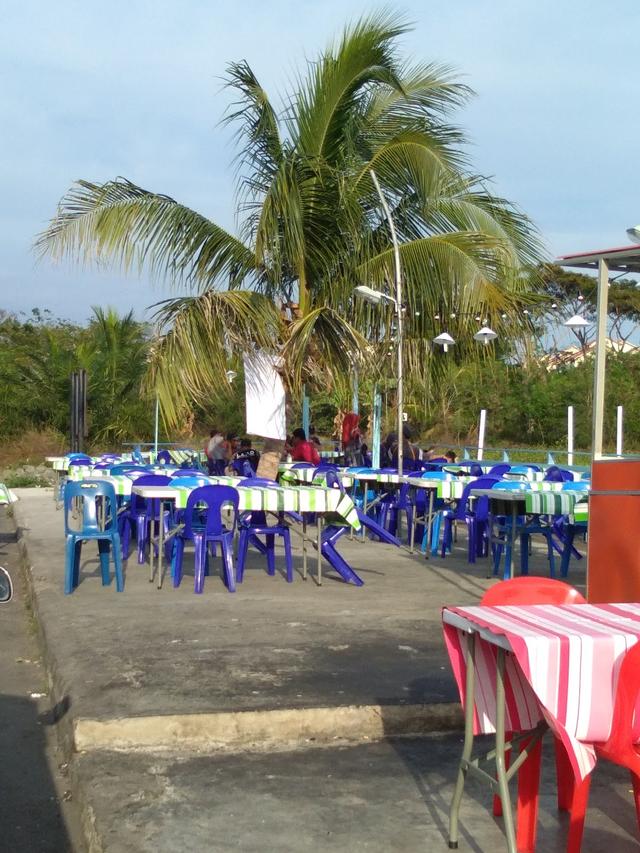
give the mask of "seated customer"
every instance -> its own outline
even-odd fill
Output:
[[[300,428],[293,431],[291,446],[291,457],[293,462],[308,462],[317,465],[320,463],[320,457],[316,448],[312,443],[307,440],[304,429]]]
[[[260,460],[260,453],[256,450],[252,448],[252,441],[248,438],[243,438],[240,440],[239,449],[234,453],[233,458],[234,462],[241,459],[246,459],[249,463],[254,472],[256,471]]]

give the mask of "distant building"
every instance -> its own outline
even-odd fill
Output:
[[[590,341],[583,347],[578,344],[572,345],[562,350],[547,353],[540,358],[540,362],[548,370],[554,370],[566,366],[575,366],[584,362],[586,358],[594,357],[595,351],[595,341]],[[608,352],[617,353],[628,353],[640,351],[640,346],[635,345],[626,340],[606,338],[606,348]]]

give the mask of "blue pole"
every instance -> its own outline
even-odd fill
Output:
[[[302,427],[308,439],[309,436],[310,418],[310,400],[306,393],[306,389],[303,387],[302,410]]]
[[[359,378],[357,368],[355,368],[353,378],[353,389],[352,408],[352,412],[359,415]]]
[[[372,416],[372,468],[380,468],[380,454],[381,432],[382,398],[376,385],[374,388],[374,394]]]

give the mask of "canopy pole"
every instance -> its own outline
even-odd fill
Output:
[[[302,429],[304,430],[306,438],[309,439],[310,415],[310,400],[306,393],[306,386],[303,386],[302,411]]]
[[[574,407],[571,405],[567,407],[567,464],[571,467],[574,463]]]
[[[622,405],[617,405],[617,418],[616,441],[616,455],[619,457],[623,455],[623,427],[624,409]]]
[[[155,407],[155,417],[154,440],[154,450],[155,456],[157,459],[158,450],[159,428],[159,398],[156,394]]]
[[[593,397],[592,455],[594,460],[602,458],[603,440],[605,380],[608,295],[609,266],[605,258],[599,258],[598,265],[597,310],[596,325],[596,338]]]
[[[374,388],[372,415],[372,466],[375,470],[380,467],[381,422],[382,408],[382,401],[381,394],[376,384]]]
[[[357,367],[354,368],[353,381],[352,408],[352,412],[355,414],[359,414],[359,378],[358,371]]]
[[[487,410],[483,408],[480,413],[477,457],[478,461],[482,461],[483,457],[485,439],[486,423],[486,418]]]

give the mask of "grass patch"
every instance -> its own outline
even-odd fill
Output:
[[[4,484],[9,488],[47,487],[51,484],[48,481],[38,475],[20,474],[14,474],[8,473],[4,475]]]

